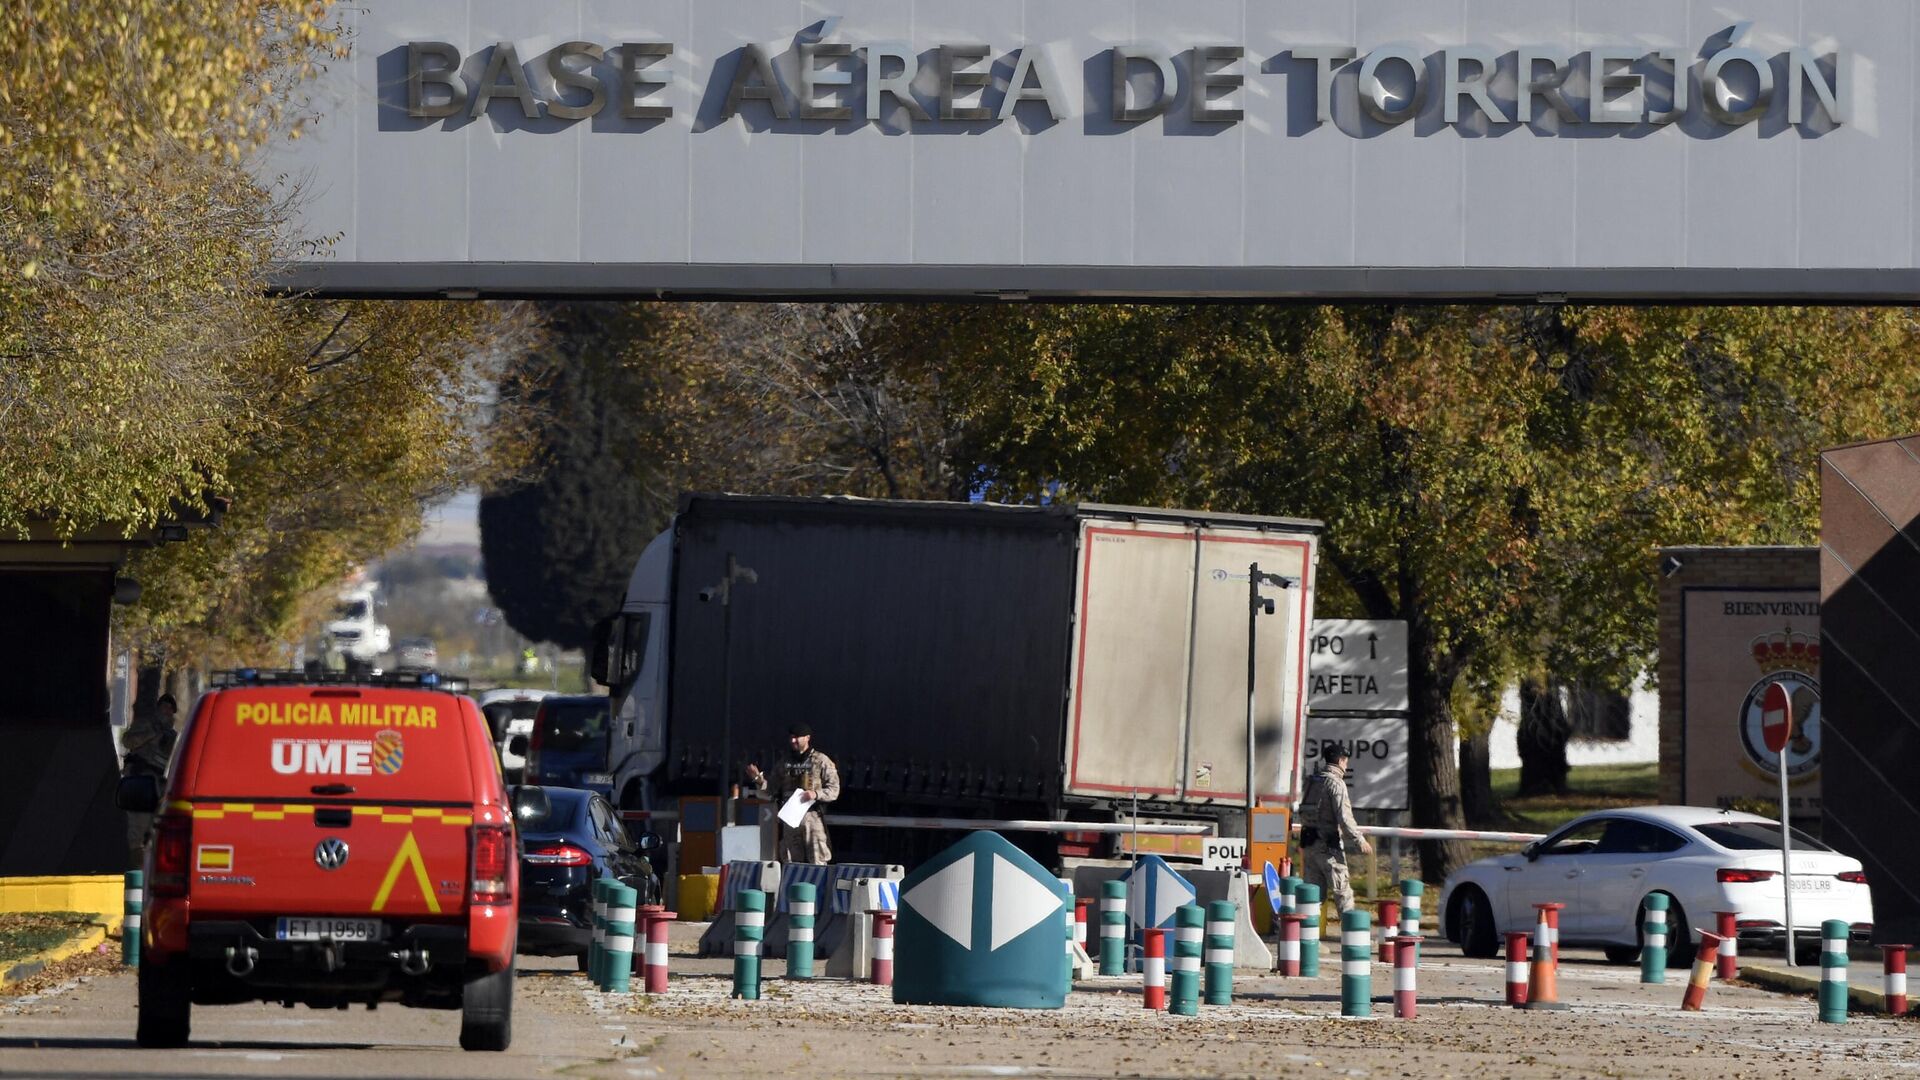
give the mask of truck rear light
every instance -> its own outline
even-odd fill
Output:
[[[1868,884],[1868,878],[1864,871],[1849,871],[1838,874],[1837,877],[1840,881],[1845,882],[1864,885]]]
[[[1720,868],[1716,874],[1719,883],[1755,883],[1768,881],[1777,876],[1778,872],[1769,870],[1742,868]]]
[[[191,818],[184,815],[168,815],[160,818],[154,841],[153,876],[149,886],[155,896],[186,896],[192,824]]]
[[[471,901],[476,904],[504,904],[510,902],[509,876],[514,846],[511,828],[503,825],[475,825],[472,830],[472,848]]]
[[[576,867],[591,865],[593,860],[590,853],[579,847],[569,844],[545,845],[528,850],[523,857],[523,861],[532,864]]]

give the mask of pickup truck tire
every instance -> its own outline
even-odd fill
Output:
[[[510,963],[500,971],[469,978],[464,985],[462,1000],[462,1023],[459,1042],[462,1049],[470,1051],[505,1051],[511,1043],[511,1018],[515,971]]]
[[[191,1003],[191,966],[183,959],[164,964],[150,957],[141,962],[138,971],[136,1044],[144,1048],[175,1048],[185,1046],[189,1039]]]

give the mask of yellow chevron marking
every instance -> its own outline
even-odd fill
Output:
[[[403,841],[371,905],[372,912],[382,912],[405,865],[411,864],[418,887],[431,913],[440,914],[440,907],[435,896],[418,845],[413,835],[410,831]]]

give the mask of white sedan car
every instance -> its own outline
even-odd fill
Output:
[[[1645,897],[1658,892],[1669,896],[1669,926],[1687,926],[1686,935],[1669,931],[1669,966],[1690,965],[1701,930],[1714,930],[1717,911],[1735,911],[1740,942],[1784,947],[1786,913],[1779,823],[1756,815],[1686,806],[1658,806],[1604,811],[1584,816],[1517,853],[1479,860],[1456,871],[1445,883],[1440,907],[1445,935],[1471,957],[1497,956],[1506,931],[1532,929],[1537,922],[1536,903],[1562,902],[1560,937],[1562,944],[1604,947],[1609,960],[1626,964],[1638,958]],[[1832,918],[1847,921],[1855,938],[1869,936],[1872,919],[1870,894],[1860,861],[1837,853],[1796,829],[1793,833],[1792,890],[1796,944],[1802,956],[1818,951],[1821,923]]]

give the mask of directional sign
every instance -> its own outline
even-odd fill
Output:
[[[1765,746],[1769,751],[1777,754],[1784,750],[1792,730],[1792,701],[1786,686],[1779,682],[1772,682],[1764,692],[1761,704],[1761,728]]]
[[[1064,1004],[1065,988],[1061,972],[1064,889],[1041,865],[995,833],[978,831],[910,873],[900,885],[894,1001],[903,1004],[936,1004],[1057,1009]]]
[[[1404,712],[1409,709],[1407,623],[1399,620],[1315,620],[1309,640],[1310,668],[1308,703],[1311,710],[1343,712]]]
[[[1264,864],[1263,875],[1263,882],[1266,894],[1274,915],[1278,916],[1282,909],[1283,903],[1280,893],[1281,886],[1279,874],[1274,864],[1269,861]]]
[[[1409,808],[1409,722],[1406,718],[1389,716],[1349,717],[1315,715],[1309,715],[1303,759],[1303,771],[1310,776],[1319,768],[1324,752],[1335,745],[1347,749],[1351,756],[1346,778],[1353,808],[1360,810],[1403,810]]]
[[[1158,856],[1148,855],[1139,860],[1124,878],[1128,887],[1128,921],[1132,931],[1148,928],[1172,928],[1175,913],[1180,906],[1196,902],[1197,894],[1195,887]]]

